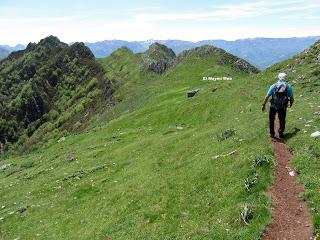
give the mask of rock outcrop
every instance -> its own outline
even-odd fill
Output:
[[[158,74],[161,74],[165,72],[168,68],[173,67],[176,63],[176,56],[172,49],[169,48],[164,45],[157,43],[153,43],[146,52],[142,54],[141,58],[142,62],[143,65],[146,66],[147,70],[152,71]]]
[[[225,65],[230,65],[241,70],[251,74],[258,73],[259,71],[258,69],[246,61],[231,54],[222,49],[214,47],[210,45],[205,45],[203,46],[194,48],[194,49],[184,51],[178,55],[178,60],[179,62],[190,57],[199,57],[199,58],[211,55],[215,57],[218,63],[218,64]]]

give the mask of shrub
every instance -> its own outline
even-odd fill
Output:
[[[252,172],[252,174],[251,172],[245,180],[245,190],[248,192],[252,191],[251,190],[256,184],[258,180],[258,173],[256,172]]]
[[[99,89],[95,89],[95,90],[88,93],[87,97],[91,99],[93,99],[99,96],[100,94],[101,96],[101,91]]]
[[[34,165],[34,162],[30,161],[32,162],[28,162],[21,164],[21,168],[23,168],[27,169],[33,167],[34,167],[35,163]]]
[[[314,156],[316,158],[320,158],[320,146],[315,145],[311,145],[310,147],[309,145],[309,151],[313,157]]]
[[[92,89],[96,86],[98,85],[98,81],[97,78],[94,77],[94,79],[93,77],[87,85],[86,88],[87,91]]]
[[[222,141],[227,139],[235,135],[235,129],[231,128],[230,129],[226,129],[224,132],[217,134],[217,137],[218,141]]]
[[[258,166],[269,165],[269,164],[274,162],[274,160],[269,157],[265,155],[260,155],[256,157],[253,161],[253,165],[254,167]]]
[[[59,112],[53,109],[48,113],[49,120],[53,120],[52,121],[57,119],[59,116]]]
[[[73,131],[80,129],[82,125],[80,121],[79,121],[75,123],[72,128]]]
[[[248,204],[244,204],[241,209],[240,214],[241,219],[244,223],[248,225],[251,219],[252,220],[253,218],[253,211],[249,205]]]

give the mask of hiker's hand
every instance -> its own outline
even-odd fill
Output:
[[[263,104],[261,109],[263,113],[265,110],[265,104]]]

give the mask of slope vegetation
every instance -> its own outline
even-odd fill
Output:
[[[288,143],[294,155],[293,164],[300,174],[298,179],[305,185],[305,192],[301,197],[309,202],[309,207],[313,215],[313,220],[317,237],[320,233],[320,174],[319,170],[320,146],[319,138],[315,139],[310,136],[314,131],[320,131],[320,103],[319,99],[320,91],[320,84],[319,80],[320,74],[320,40],[312,46],[301,53],[288,60],[273,66],[254,77],[268,84],[268,85],[276,81],[275,77],[279,71],[288,73],[288,80],[294,86],[295,100],[293,108],[289,110],[287,118],[287,135]]]
[[[11,53],[6,59],[0,62],[0,141],[7,148],[13,143],[19,141],[17,145],[23,145],[24,148],[28,148],[32,143],[50,139],[52,135],[56,136],[62,134],[63,130],[67,130],[71,131],[82,126],[83,122],[80,121],[78,116],[85,115],[87,110],[98,100],[104,99],[105,103],[111,91],[111,84],[108,80],[104,78],[104,70],[95,60],[93,55],[90,50],[81,43],[75,43],[69,47],[68,45],[59,41],[56,37],[51,36],[42,40],[37,44],[30,43],[25,50],[23,50]],[[77,125],[71,124],[78,121]]]
[[[141,54],[134,54],[126,48],[121,48],[105,59],[99,60],[105,69],[107,78],[114,82],[116,106],[107,112],[96,115],[94,123],[90,129],[81,133],[70,135],[58,142],[53,142],[29,154],[1,161],[0,184],[1,207],[0,212],[0,236],[5,239],[32,239],[36,238],[51,239],[258,239],[271,218],[268,208],[270,203],[264,192],[271,183],[272,150],[265,131],[267,123],[259,111],[259,96],[263,93],[260,82],[250,80],[251,65],[244,68],[233,64],[242,60],[219,50],[203,47],[185,53],[175,66],[160,74],[151,71],[143,64]],[[203,77],[221,78],[228,77],[228,81],[204,81]],[[186,92],[195,89],[200,91],[192,98],[187,98]]]

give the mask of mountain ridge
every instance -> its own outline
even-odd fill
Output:
[[[43,134],[50,135],[49,132],[54,131],[60,128],[61,132],[70,128],[66,126],[88,109],[88,106],[99,99],[103,101],[103,96],[108,98],[110,94],[111,84],[108,80],[104,78],[104,71],[98,63],[96,63],[95,58],[91,51],[82,43],[75,43],[70,46],[60,41],[57,37],[50,36],[41,40],[37,43],[29,43],[26,49],[13,52],[5,59],[0,62],[0,77],[1,87],[0,92],[1,106],[0,104],[1,137],[0,141],[4,144],[8,142],[14,143],[19,140],[28,142],[30,137],[41,127],[46,126],[45,132],[39,132],[38,140],[45,139]],[[28,147],[32,147],[32,143],[27,143]]]
[[[274,64],[287,59],[297,54],[317,41],[320,37],[320,36],[310,36],[308,37],[274,38],[263,37],[249,38],[233,40],[214,39],[212,40],[203,40],[194,42],[190,41],[173,39],[161,40],[150,39],[145,41],[110,40],[99,41],[92,43],[86,42],[85,45],[89,47],[96,57],[99,58],[108,56],[118,48],[125,46],[132,50],[135,53],[145,52],[152,43],[156,42],[163,44],[172,49],[178,54],[185,50],[191,49],[203,45],[212,45],[223,49],[249,62],[262,70]],[[0,45],[4,49],[10,52],[22,49],[26,47],[22,45],[16,45],[14,48],[6,45]],[[3,55],[4,58],[7,55]]]
[[[106,40],[94,43],[85,43],[92,50],[96,57],[104,57],[109,55],[117,48],[124,46],[128,47],[135,53],[146,51],[149,46],[150,45],[155,42],[166,45],[169,48],[173,49],[176,54],[178,54],[185,50],[191,49],[203,45],[212,45],[223,49],[232,54],[244,59],[259,68],[264,69],[278,62],[280,62],[293,56],[311,45],[320,38],[319,36],[313,36],[309,37],[277,38],[264,38],[260,37],[256,38],[240,39],[232,41],[224,40],[203,40],[196,42],[180,40],[155,40],[139,41],[111,40]]]

